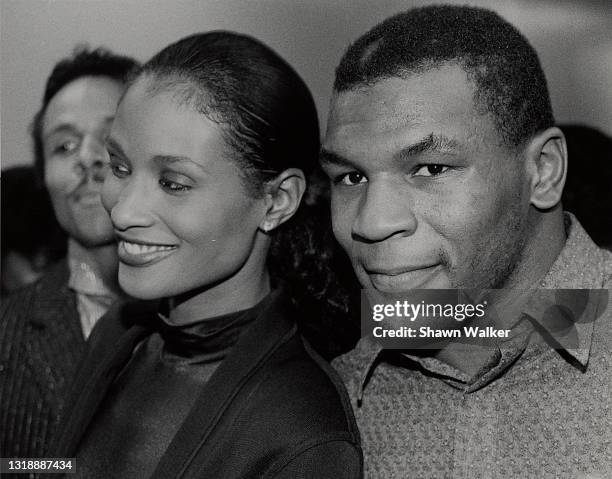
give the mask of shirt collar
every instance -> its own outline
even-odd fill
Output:
[[[537,297],[533,296],[525,311],[530,317],[539,320],[539,324],[547,330],[553,340],[557,342],[556,347],[566,352],[586,368],[590,353],[594,323],[605,307],[604,295],[586,291],[588,289],[594,290],[604,288],[612,273],[612,254],[598,247],[592,240],[573,214],[566,212],[564,216],[567,239],[563,249],[547,274],[540,282]],[[583,296],[586,302],[574,301],[571,305],[563,300],[563,308],[573,307],[573,331],[576,336],[569,335],[564,331],[550,326],[549,321],[554,311],[559,308],[559,296],[555,294],[555,290],[576,290],[571,297]],[[584,310],[576,311],[576,303],[584,306]],[[566,300],[571,292],[566,292]]]
[[[551,347],[564,351],[584,368],[587,366],[590,352],[594,321],[603,311],[605,304],[602,300],[605,295],[591,294],[575,322],[572,335],[568,338],[567,332],[556,329],[547,320],[547,314],[553,313],[558,306],[558,302],[555,293],[557,289],[594,289],[603,288],[612,271],[612,254],[601,249],[593,242],[573,214],[565,212],[564,217],[567,237],[565,245],[549,271],[539,283],[540,289],[530,298],[523,313],[531,322],[535,322],[553,341],[553,345],[546,343]],[[424,368],[443,376],[447,376],[447,382],[456,387],[461,387],[470,392],[485,386],[503,373],[525,350],[531,337],[525,321],[521,321],[515,326],[522,329],[519,334],[514,334],[514,340],[504,345],[503,349],[492,355],[491,363],[475,378],[468,378],[466,374],[434,358],[423,358],[407,357],[418,362]],[[355,354],[360,373],[357,395],[358,404],[362,401],[365,388],[374,370],[381,360],[383,348],[370,336],[361,338],[351,354]]]
[[[564,216],[567,239],[565,245],[549,271],[539,284],[539,288],[556,289],[581,289],[585,288],[594,289],[603,288],[612,277],[612,253],[597,246],[592,240],[576,218],[572,213],[565,212]]]

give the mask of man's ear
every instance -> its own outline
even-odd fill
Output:
[[[274,179],[266,183],[267,210],[264,219],[260,225],[260,229],[265,232],[269,232],[291,218],[297,211],[306,188],[306,180],[302,170],[295,168],[290,168],[285,170]]]
[[[545,210],[554,207],[560,202],[567,172],[567,148],[564,135],[558,127],[551,127],[535,135],[525,149],[528,173],[531,177],[531,192],[530,201],[532,205],[539,209]]]

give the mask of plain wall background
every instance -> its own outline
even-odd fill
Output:
[[[216,29],[228,29],[256,36],[278,51],[300,72],[313,92],[323,127],[335,67],[348,44],[383,18],[412,6],[439,2],[410,0],[0,0],[0,127],[2,167],[33,162],[27,127],[40,104],[46,78],[57,61],[71,52],[76,44],[85,42],[92,46],[102,45],[144,61],[171,42],[192,33]],[[478,5],[494,9],[520,29],[532,43],[538,52],[547,75],[557,122],[585,123],[612,134],[612,2],[575,0],[492,0],[470,1],[445,1]]]

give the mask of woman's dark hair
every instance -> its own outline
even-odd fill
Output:
[[[157,54],[143,66],[138,77],[153,76],[154,81],[147,83],[149,93],[170,90],[177,102],[187,105],[221,125],[227,142],[235,153],[234,158],[247,173],[245,186],[253,194],[261,193],[265,180],[274,177],[287,168],[299,168],[307,175],[316,167],[320,141],[317,112],[311,94],[303,81],[291,66],[267,46],[250,37],[221,31],[190,36],[170,45]]]
[[[233,152],[232,161],[237,161],[244,173],[244,184],[248,192],[256,197],[262,194],[265,183],[288,168],[300,168],[308,178],[317,168],[320,138],[316,107],[308,87],[294,69],[269,47],[251,37],[224,31],[216,31],[187,37],[165,48],[145,64],[133,80],[146,79],[146,89],[151,94],[169,90],[177,102],[193,108],[221,126],[226,141]],[[348,301],[330,264],[336,258],[327,207],[311,194],[309,201],[303,201],[295,216],[274,231],[269,259],[269,268],[273,281],[283,283],[302,310],[306,304],[313,308],[309,316],[318,315],[322,322],[316,326],[303,324],[307,330],[323,329],[325,321],[338,323],[337,318],[346,314]],[[328,356],[336,353],[321,333],[310,337]]]
[[[31,126],[31,132],[34,149],[34,165],[39,181],[44,177],[44,157],[42,137],[42,123],[48,104],[61,89],[68,84],[82,77],[91,76],[106,77],[121,83],[125,83],[129,75],[139,64],[132,58],[115,54],[104,48],[89,50],[86,46],[82,45],[76,48],[71,56],[61,59],[54,67],[46,82],[40,110],[36,113]]]

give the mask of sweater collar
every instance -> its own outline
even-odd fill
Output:
[[[562,357],[583,370],[587,367],[591,346],[594,320],[606,309],[607,295],[602,289],[612,273],[612,253],[597,247],[572,213],[565,213],[565,221],[567,238],[563,249],[526,304],[523,313],[525,319],[533,324],[545,341],[537,348],[540,352],[543,347],[553,348],[563,352]],[[449,378],[448,382],[469,392],[479,389],[499,377],[525,350],[530,340],[530,329],[526,322],[519,322],[516,327],[521,329],[503,349],[492,354],[491,359],[474,378],[469,378],[462,372],[434,358],[407,357],[433,373]],[[382,359],[383,348],[371,337],[363,337],[352,352],[348,353],[354,357],[360,373],[356,395],[358,402],[362,401],[365,388],[374,370]],[[570,306],[572,322],[570,331],[560,327],[556,318]]]

